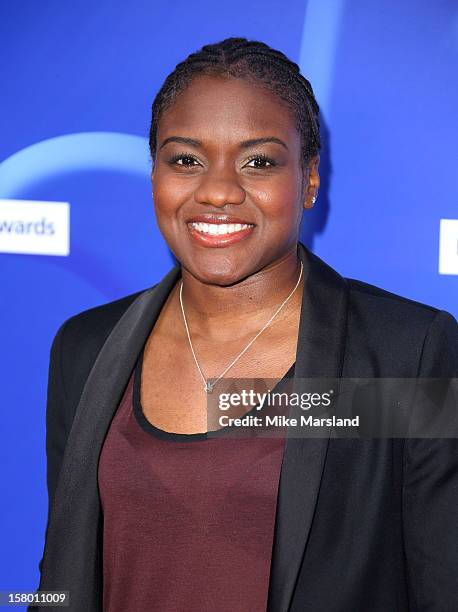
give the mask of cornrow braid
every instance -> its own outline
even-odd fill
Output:
[[[211,75],[240,78],[263,85],[267,89],[275,94],[285,103],[295,117],[297,129],[301,135],[302,159],[304,164],[321,150],[319,108],[310,83],[301,73],[298,64],[288,59],[286,55],[262,42],[239,37],[230,37],[217,43],[204,45],[200,50],[192,53],[183,61],[177,64],[173,72],[168,75],[153,102],[151,124],[149,134],[149,144],[151,156],[154,164],[157,146],[157,128],[162,113],[173,104],[179,94],[199,75]]]

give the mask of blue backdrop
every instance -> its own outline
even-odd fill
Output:
[[[153,285],[171,268],[172,259],[155,224],[149,177],[150,168],[147,141],[151,103],[164,78],[187,54],[210,42],[216,42],[228,36],[244,36],[265,41],[298,62],[315,89],[323,114],[322,186],[316,206],[303,217],[302,240],[343,275],[357,278],[458,314],[458,225],[447,221],[447,273],[439,273],[440,220],[457,220],[458,176],[456,169],[456,144],[458,140],[456,71],[458,50],[458,5],[456,0],[386,0],[377,3],[360,0],[290,0],[287,6],[278,0],[234,0],[230,3],[138,0],[129,6],[120,0],[76,1],[47,0],[0,2],[0,64],[2,79],[0,126],[0,199],[70,203],[70,250],[67,256],[0,252],[2,367],[1,458],[2,476],[0,589],[36,589],[46,521],[45,446],[45,405],[49,350],[53,335],[64,319],[82,310]],[[7,231],[0,209],[0,237]]]

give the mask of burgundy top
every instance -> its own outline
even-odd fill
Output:
[[[140,402],[140,386],[143,355],[142,351],[106,436],[100,456],[98,478],[104,521],[103,544],[103,612],[137,612],[141,610],[164,612],[266,612],[278,486],[285,437],[249,437],[237,439],[199,434],[170,433],[155,427],[144,416]],[[294,363],[284,377],[293,376]]]

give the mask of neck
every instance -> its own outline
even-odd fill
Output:
[[[182,292],[183,304],[188,324],[192,326],[193,334],[202,334],[208,338],[229,339],[234,338],[234,331],[242,336],[255,332],[270,318],[295,287],[298,280],[301,268],[296,245],[285,256],[232,286],[209,285],[200,281],[187,270],[182,268],[183,287]],[[303,277],[294,294],[274,320],[280,321],[301,305],[302,298]],[[178,307],[181,313],[178,295],[181,282],[176,287]]]

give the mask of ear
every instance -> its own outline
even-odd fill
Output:
[[[314,198],[317,199],[320,183],[320,179],[318,170],[320,161],[319,155],[316,155],[310,159],[305,166],[303,172],[304,196],[303,205],[304,209],[312,208],[314,204]]]

